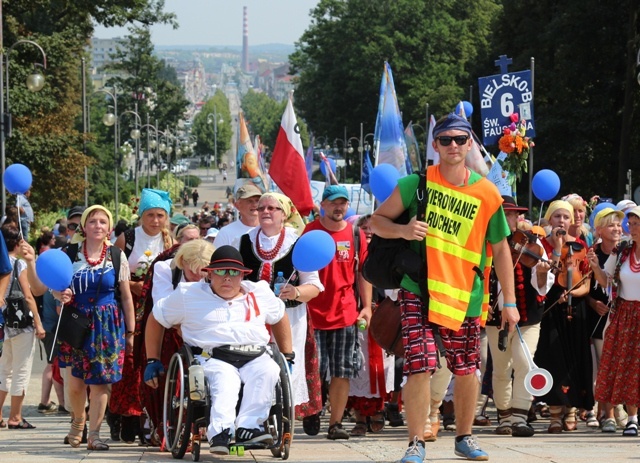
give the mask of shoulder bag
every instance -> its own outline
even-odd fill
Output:
[[[13,268],[12,281],[8,295],[6,299],[6,308],[3,314],[5,321],[5,326],[16,329],[23,329],[33,325],[33,317],[31,311],[28,306],[22,289],[18,279],[17,266],[18,268],[18,261],[16,260]]]

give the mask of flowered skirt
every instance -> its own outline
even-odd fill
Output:
[[[610,315],[610,322],[604,333],[604,340],[603,351],[598,372],[595,392],[596,400],[615,404],[640,405],[640,302],[618,299],[615,310]]]

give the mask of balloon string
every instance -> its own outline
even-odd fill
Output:
[[[20,216],[20,195],[18,194],[16,194],[16,202],[18,218],[18,221],[20,236],[24,239],[21,223]]]
[[[540,225],[544,203],[546,201],[542,201],[540,208],[539,216],[538,225]]]
[[[64,303],[62,303],[61,306],[60,314],[58,318],[53,340],[51,350],[49,357],[49,362],[53,361],[51,360],[55,349],[57,337],[64,308]]]

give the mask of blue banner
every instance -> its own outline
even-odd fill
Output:
[[[482,137],[484,145],[496,145],[501,136],[504,127],[508,127],[511,123],[509,116],[514,113],[518,113],[520,118],[527,121],[526,130],[526,136],[531,137],[535,136],[533,105],[533,91],[531,83],[531,70],[501,74],[479,78],[479,87],[481,114]]]

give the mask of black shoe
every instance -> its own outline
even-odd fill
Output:
[[[121,426],[121,422],[122,416],[117,414],[112,413],[107,410],[106,419],[107,423],[110,428],[110,436],[111,440],[116,442],[120,441]]]
[[[220,433],[209,440],[209,452],[213,454],[220,455],[229,455],[229,445],[231,440],[230,433],[230,429],[226,428]]]
[[[68,415],[71,413],[63,406],[59,406],[57,412],[59,414],[64,415]]]
[[[58,410],[58,405],[54,402],[50,402],[46,405],[42,403],[38,404],[37,411],[40,413],[47,414],[56,413]]]
[[[139,420],[137,416],[122,416],[121,419],[120,440],[124,442],[129,444],[134,443],[137,436],[139,432]]]
[[[386,416],[388,420],[391,427],[396,427],[404,425],[404,421],[401,413],[400,413],[398,405],[394,403],[388,403],[386,407]]]
[[[319,414],[315,414],[302,419],[303,430],[307,435],[312,436],[319,434],[321,426],[321,422]]]
[[[235,438],[237,444],[250,443],[261,443],[269,445],[273,443],[273,436],[269,433],[256,428],[250,429],[240,427],[236,429]]]

